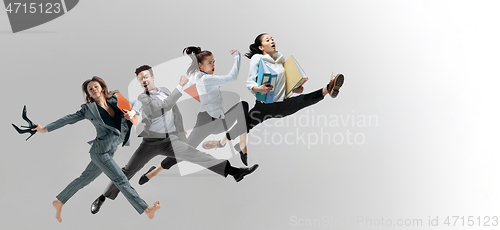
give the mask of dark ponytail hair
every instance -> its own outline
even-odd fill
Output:
[[[183,53],[189,54],[194,53],[197,59],[198,64],[199,63],[203,63],[201,62],[207,57],[213,55],[210,51],[206,50],[204,50],[202,51],[200,47],[188,46],[190,47],[186,47],[183,51]]]
[[[245,54],[246,57],[250,59],[251,59],[252,56],[256,54],[263,54],[263,53],[259,48],[262,44],[262,37],[268,33],[260,33],[255,39],[254,43],[249,46],[249,52]]]

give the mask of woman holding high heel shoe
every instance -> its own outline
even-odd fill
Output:
[[[197,116],[197,121],[187,141],[189,145],[196,148],[207,136],[224,132],[236,123],[233,132],[238,133],[240,140],[237,148],[246,149],[246,144],[248,113],[248,103],[244,101],[237,103],[224,113],[223,102],[220,86],[230,82],[236,81],[238,76],[241,58],[240,53],[236,50],[231,50],[230,53],[235,60],[233,67],[227,75],[214,75],[215,67],[215,60],[212,52],[205,50],[202,51],[200,47],[189,46],[182,51],[192,58],[192,63],[187,72],[190,77],[190,81],[195,84],[200,97],[201,106]],[[139,184],[144,184],[159,173],[161,170],[170,168],[177,163],[176,159],[167,156],[158,167],[153,167],[145,174],[140,179]],[[225,147],[223,145],[207,147],[204,143],[203,148]],[[242,158],[243,163],[247,166],[247,162]]]
[[[334,77],[332,77],[326,86],[310,93],[294,97],[285,98],[290,95],[285,95],[285,76],[283,64],[285,60],[282,54],[277,51],[274,39],[268,33],[263,33],[256,37],[254,43],[249,46],[250,51],[245,56],[250,59],[249,75],[247,81],[247,87],[254,96],[257,92],[264,93],[268,93],[274,88],[267,83],[259,86],[257,83],[257,72],[260,59],[268,66],[277,73],[277,80],[275,85],[273,103],[264,103],[260,101],[256,101],[255,105],[249,112],[248,131],[265,120],[272,118],[281,118],[293,114],[301,109],[317,103],[323,99],[325,95],[329,94],[333,98],[337,97],[340,88],[343,84],[344,78],[343,74],[338,74]],[[210,141],[205,145],[210,146],[210,142],[215,142],[223,145],[227,142],[240,134],[234,130],[230,130],[222,140],[218,141]],[[301,86],[292,92],[301,94],[304,88]],[[245,152],[240,152],[243,154],[247,157]]]
[[[117,107],[117,91],[109,92],[106,83],[100,77],[94,77],[82,83],[82,90],[85,94],[86,99],[86,103],[81,105],[81,109],[74,114],[70,114],[55,121],[44,127],[37,124],[33,130],[42,133],[51,132],[64,126],[69,124],[73,124],[84,119],[88,120],[95,126],[97,133],[97,137],[93,140],[89,142],[92,146],[90,150],[91,161],[81,175],[70,183],[61,193],[57,195],[53,205],[56,210],[56,219],[62,223],[61,213],[63,205],[79,190],[89,184],[103,172],[109,177],[125,196],[139,214],[146,213],[149,218],[153,219],[156,211],[160,208],[160,201],[157,200],[152,207],[149,207],[145,201],[141,199],[139,195],[131,185],[119,166],[113,161],[113,156],[119,144],[128,145],[131,125],[130,119],[133,118],[140,107],[140,103],[136,103],[131,111],[126,111],[125,115]]]

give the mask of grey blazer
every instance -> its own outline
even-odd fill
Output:
[[[161,134],[155,133],[149,131],[149,127],[151,123],[151,119],[161,116],[166,111],[172,110],[174,117],[174,124],[176,128],[176,132],[172,133],[178,136],[180,141],[187,141],[184,131],[182,116],[178,107],[176,104],[177,101],[182,95],[177,88],[172,92],[164,87],[158,87],[168,95],[167,100],[162,101],[155,96],[148,95],[144,92],[138,96],[138,101],[142,104],[141,108],[143,113],[143,118],[142,122],[145,123],[145,128],[139,137],[154,138],[161,138],[166,136]]]
[[[104,123],[99,113],[96,102],[82,104],[80,110],[72,114],[67,115],[51,123],[46,126],[48,133],[69,124],[73,124],[84,119],[88,119],[95,127],[97,134],[95,139],[88,142],[91,146],[90,153],[101,153],[109,151],[113,147],[122,143],[122,146],[129,145],[129,140],[132,123],[124,118],[123,113],[115,114],[121,116],[121,132],[117,129]],[[115,94],[106,100],[110,105],[116,108],[117,104],[117,94]],[[139,112],[140,103],[134,102],[132,109]]]

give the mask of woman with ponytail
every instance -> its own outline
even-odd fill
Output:
[[[221,85],[231,82],[236,81],[239,72],[241,56],[238,50],[231,50],[230,53],[235,60],[232,68],[227,75],[214,75],[215,67],[215,62],[214,55],[209,51],[203,50],[199,47],[189,46],[182,51],[192,58],[192,65],[188,68],[187,73],[191,82],[195,83],[200,99],[201,106],[197,116],[197,120],[192,132],[191,132],[186,143],[195,148],[209,135],[225,132],[236,123],[231,133],[237,133],[240,138],[239,144],[235,144],[235,149],[239,152],[242,162],[247,166],[246,157],[246,145],[248,113],[249,106],[247,102],[242,101],[234,105],[224,114],[222,93],[219,89]],[[140,178],[139,184],[143,184],[156,175],[163,169],[168,169],[177,163],[176,159],[167,156],[158,167],[153,166],[149,171]],[[224,147],[221,143],[208,142],[203,145],[205,149]]]
[[[269,83],[263,84],[259,86],[257,82],[257,74],[259,62],[262,59],[264,63],[277,73],[277,78],[274,91],[273,103],[265,103],[260,101],[256,101],[255,105],[249,112],[248,131],[257,125],[270,118],[281,118],[293,114],[301,109],[314,104],[320,101],[328,94],[333,98],[337,97],[340,88],[345,80],[343,74],[337,74],[334,78],[333,75],[326,86],[322,88],[307,94],[303,94],[299,96],[287,98],[285,86],[286,79],[283,65],[285,61],[283,55],[276,50],[275,41],[268,33],[262,33],[256,37],[254,43],[249,46],[249,51],[245,56],[250,59],[249,75],[247,81],[247,87],[254,96],[257,92],[264,93],[269,93],[273,88]],[[240,134],[234,130],[230,130],[222,140],[217,142],[223,145],[228,141]],[[303,87],[301,86],[291,92],[301,94],[303,91]]]

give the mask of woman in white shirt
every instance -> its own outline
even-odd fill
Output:
[[[235,149],[239,152],[242,162],[247,166],[246,155],[246,144],[248,113],[249,107],[247,101],[242,101],[234,105],[224,114],[222,93],[219,89],[221,85],[231,82],[236,81],[238,76],[241,58],[239,51],[235,50],[230,51],[235,61],[231,70],[227,75],[213,75],[215,68],[215,62],[214,55],[209,51],[203,50],[199,47],[190,46],[185,48],[182,52],[189,55],[193,61],[187,72],[191,82],[195,84],[199,95],[201,104],[196,123],[187,141],[189,145],[196,148],[208,135],[225,132],[236,123],[228,135],[241,137],[239,143],[235,145]],[[163,169],[168,169],[177,163],[176,159],[167,156],[157,168],[153,167],[145,174],[141,177],[140,181],[147,181],[153,177]],[[208,142],[202,146],[205,148],[217,148],[226,146],[219,143]],[[238,136],[233,134],[238,132]]]
[[[264,33],[257,36],[253,44],[249,46],[250,52],[245,55],[250,61],[249,73],[247,83],[247,87],[254,96],[257,92],[264,93],[268,93],[274,88],[268,83],[259,86],[257,83],[257,76],[258,66],[261,59],[273,70],[278,74],[274,91],[273,103],[265,103],[257,100],[255,106],[249,112],[248,131],[257,125],[270,118],[281,118],[293,114],[301,109],[314,104],[320,101],[328,94],[333,98],[337,97],[340,88],[343,84],[344,78],[343,74],[338,74],[330,79],[329,83],[324,87],[313,92],[294,97],[285,98],[290,95],[285,95],[285,75],[283,65],[285,61],[282,54],[277,51],[274,40],[269,34]],[[235,137],[239,134],[231,129],[221,141],[208,141],[223,144]],[[292,91],[301,95],[304,87],[301,86]]]

